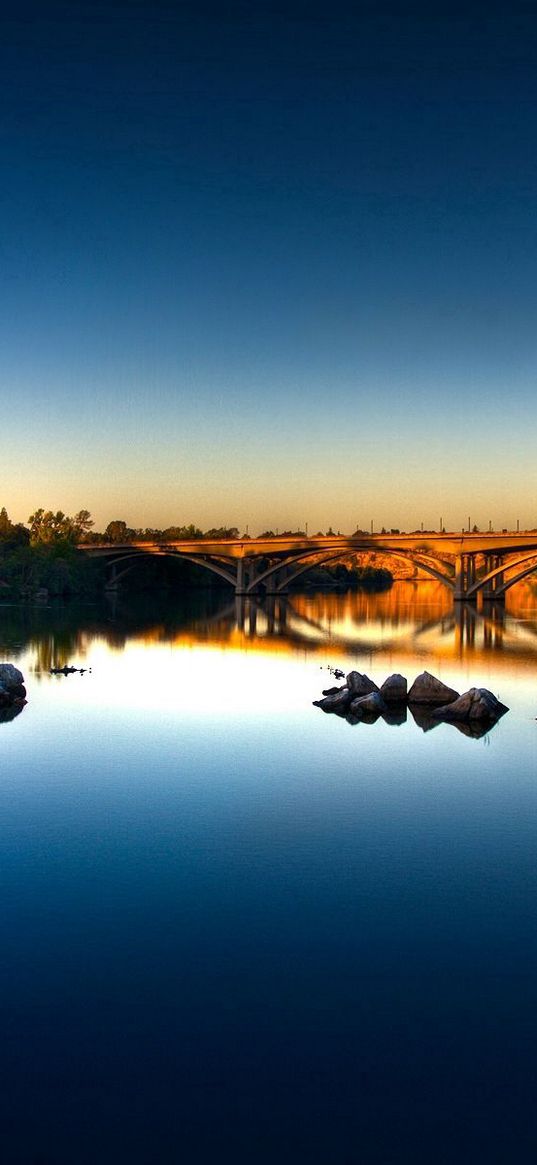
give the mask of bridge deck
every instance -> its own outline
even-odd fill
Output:
[[[425,554],[448,554],[456,556],[466,554],[507,554],[537,548],[537,532],[521,533],[457,534],[451,533],[384,535],[378,534],[354,536],[337,535],[312,538],[300,537],[285,537],[218,540],[205,539],[172,541],[134,541],[126,543],[80,543],[78,548],[89,555],[102,556],[124,552],[162,553],[168,551],[190,555],[209,555],[221,558],[239,559],[256,557],[285,556],[295,552],[340,550],[390,553],[399,549],[419,551]]]

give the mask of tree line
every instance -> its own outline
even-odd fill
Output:
[[[102,533],[94,530],[94,522],[88,510],[81,510],[73,516],[40,508],[29,516],[27,524],[12,522],[4,506],[0,511],[0,598],[46,596],[97,595],[103,591],[106,579],[106,564],[100,559],[93,559],[80,553],[77,547],[82,543],[104,543],[117,544],[140,541],[172,542],[182,540],[247,538],[247,534],[241,536],[237,527],[212,528],[204,532],[195,525],[171,526],[163,530],[150,528],[132,529],[123,520],[113,520]],[[322,567],[312,567],[308,585],[333,589],[382,589],[393,581],[388,572],[368,567],[353,569],[341,564],[327,564]],[[200,568],[191,563],[175,561],[168,567],[160,560],[137,565],[136,578],[129,577],[127,587],[166,585],[167,572],[174,571],[173,579],[168,579],[169,585],[174,585],[179,575],[185,585],[222,585],[212,575],[208,578],[205,570],[199,578]],[[285,530],[279,536],[306,536],[302,530]],[[259,538],[278,538],[278,531],[266,530]],[[328,535],[335,533],[330,527]]]

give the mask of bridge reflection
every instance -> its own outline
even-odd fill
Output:
[[[376,660],[380,667],[403,671],[418,664],[430,668],[435,662],[465,659],[473,666],[478,659],[506,667],[522,664],[533,675],[537,661],[537,586],[528,580],[513,588],[506,604],[488,603],[479,611],[474,604],[453,603],[441,582],[399,581],[384,594],[297,593],[289,596],[237,597],[226,603],[225,592],[186,592],[181,596],[134,596],[110,595],[104,608],[91,608],[68,604],[63,608],[0,607],[0,645],[12,659],[29,647],[33,648],[35,673],[48,674],[50,668],[83,662],[98,641],[119,652],[131,644],[166,645],[181,649],[197,648],[316,655],[323,665],[350,659],[366,668]]]
[[[398,582],[385,594],[314,594],[283,597],[268,596],[264,599],[235,596],[235,600],[209,618],[197,622],[191,630],[200,638],[238,646],[249,643],[260,649],[277,649],[277,645],[314,651],[329,648],[350,654],[399,653],[444,655],[455,658],[465,654],[498,654],[535,659],[537,654],[537,602],[533,593],[522,584],[511,593],[509,604],[485,603],[480,611],[471,603],[452,604],[442,584]]]

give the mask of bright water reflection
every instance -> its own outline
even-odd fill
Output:
[[[537,837],[537,606],[530,585],[512,591],[505,612],[455,614],[441,585],[401,583],[382,596],[294,595],[285,609],[267,601],[258,608],[227,606],[225,596],[79,609],[0,608],[0,658],[16,660],[28,677],[29,703],[17,720],[1,726],[0,842],[3,880],[0,977],[3,1159],[10,1162],[278,1162],[530,1162],[535,1152]],[[412,723],[351,726],[310,706],[329,679],[327,664],[366,669],[378,681],[395,669],[411,677],[425,666],[458,688],[484,683],[511,707],[510,713],[481,741],[468,740],[446,724],[424,734]],[[93,669],[82,676],[49,676],[49,666],[68,662]]]

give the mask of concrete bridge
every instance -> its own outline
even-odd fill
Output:
[[[455,601],[474,602],[480,594],[487,600],[504,601],[506,590],[537,569],[537,533],[480,534],[422,533],[410,534],[335,535],[320,537],[284,537],[219,540],[204,539],[167,542],[137,541],[121,544],[80,543],[78,549],[89,556],[106,558],[110,566],[112,586],[133,566],[133,561],[144,556],[169,556],[189,561],[210,571],[225,580],[238,596],[254,596],[262,594],[286,595],[290,585],[313,566],[334,563],[352,553],[369,553],[402,558],[443,583],[451,590]]]

